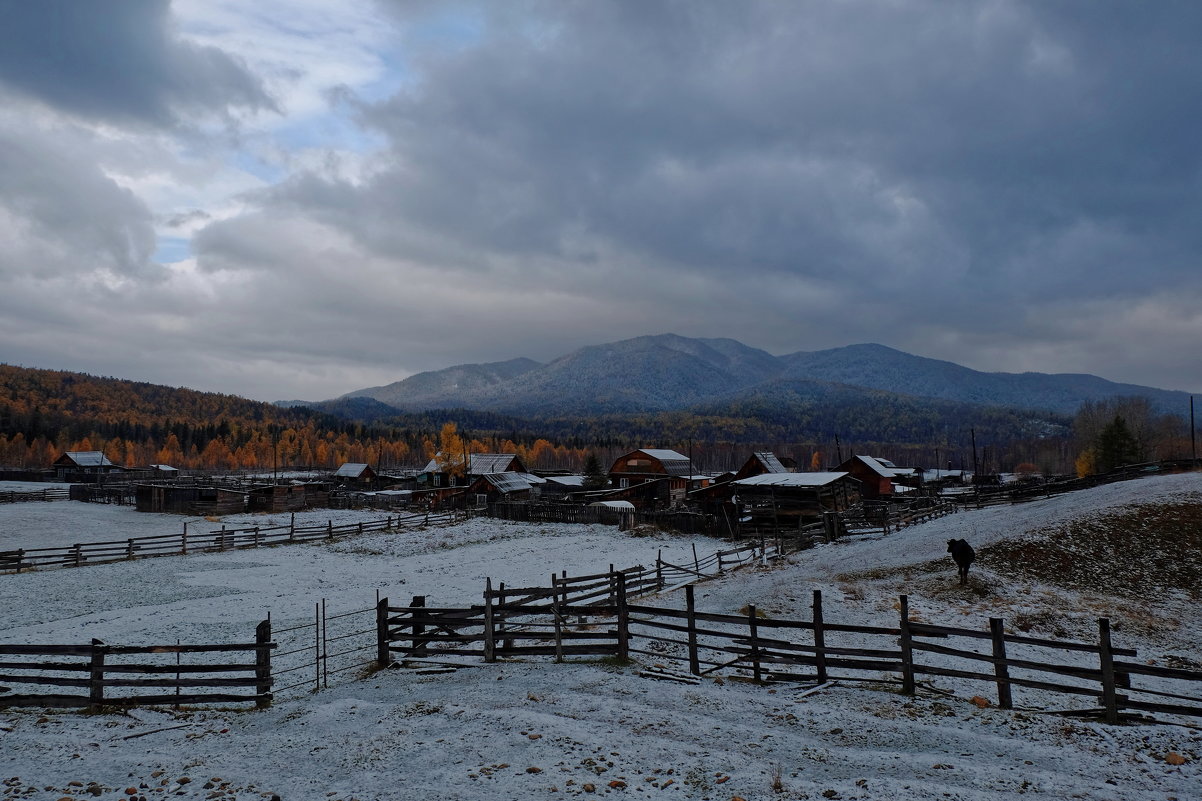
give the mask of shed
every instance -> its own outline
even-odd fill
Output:
[[[360,483],[369,483],[375,479],[377,474],[368,464],[362,463],[344,463],[335,471],[334,476],[336,480]]]
[[[493,503],[528,499],[533,485],[526,478],[524,474],[513,472],[504,472],[481,475],[469,485],[468,490],[469,497],[473,496],[477,504],[486,503]]]
[[[57,476],[61,480],[69,480],[83,476],[93,476],[122,471],[121,467],[113,463],[100,451],[85,451],[81,452],[63,452],[52,464]]]

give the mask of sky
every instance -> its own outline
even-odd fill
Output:
[[[1202,393],[1202,149],[1198,146],[1202,109],[1202,5],[1190,1],[1137,4],[1078,2],[698,2],[687,0],[457,2],[166,0],[0,2],[0,363],[78,371],[274,400],[328,398],[426,370],[524,356],[545,361],[587,345],[658,333],[733,338],[778,355],[870,341],[983,370],[1092,373],[1120,381]]]

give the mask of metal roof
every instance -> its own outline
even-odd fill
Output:
[[[770,486],[793,487],[820,487],[828,485],[850,475],[845,472],[829,472],[789,473],[769,473],[738,480],[732,483],[739,486]]]
[[[74,463],[80,467],[116,466],[100,451],[89,451],[85,452],[66,452],[65,455],[70,458]]]
[[[547,482],[570,487],[582,487],[585,479],[584,475],[567,475],[565,476],[549,476],[545,479]]]
[[[334,474],[337,477],[347,477],[356,478],[363,474],[369,467],[366,463],[343,463]]]
[[[754,455],[761,463],[765,468],[767,473],[785,473],[789,472],[779,460],[773,452],[755,452]]]
[[[503,472],[499,473],[486,474],[480,477],[503,493],[508,493],[526,491],[530,489],[531,485],[521,474],[513,472]]]
[[[689,457],[673,450],[667,449],[639,449],[638,452],[660,461],[668,475],[679,477],[686,477],[691,474]]]
[[[901,475],[908,475],[914,473],[913,469],[896,467],[891,461],[874,457],[862,455],[856,455],[856,458],[860,460],[871,469],[878,474],[884,477],[892,478]]]

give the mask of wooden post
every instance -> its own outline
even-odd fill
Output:
[[[219,550],[224,551],[226,548],[226,527],[223,522],[221,531],[219,535]]]
[[[259,623],[256,628],[255,670],[256,680],[256,708],[262,709],[267,708],[271,705],[272,699],[271,691],[272,685],[271,652],[272,628],[270,618]]]
[[[556,587],[556,577],[554,573],[551,576],[551,587],[552,591],[551,600],[551,611],[553,618],[555,641],[555,660],[558,664],[563,662],[562,619],[560,608],[560,594]]]
[[[425,640],[420,637],[425,631],[424,614],[416,610],[426,607],[426,596],[414,596],[410,604],[412,619],[412,647],[411,652],[413,656],[426,656]]]
[[[253,544],[255,548],[259,547],[260,543],[260,527],[255,525],[253,532]]]
[[[1004,623],[1002,618],[990,618],[990,628],[992,643],[992,654],[994,661],[999,707],[1003,709],[1013,709],[1011,685],[1009,681],[1008,666],[1004,663],[1007,657],[1004,635]]]
[[[758,629],[755,605],[749,604],[748,609],[749,634],[752,664],[753,664],[753,674],[755,682],[759,683],[762,679],[758,638]]]
[[[723,567],[722,556],[721,550],[716,551],[717,561],[717,571],[718,575],[722,575],[723,571]]]
[[[16,573],[20,573],[22,569],[23,562],[25,551],[24,549],[18,549],[17,554],[16,569]]]
[[[295,512],[291,512],[290,521],[289,539],[294,541],[295,537],[296,524],[295,521]]]
[[[332,522],[332,520],[328,520],[327,527],[327,539],[332,540],[334,537]]]
[[[687,631],[690,673],[694,675],[700,675],[700,669],[698,653],[698,641],[696,625],[694,589],[692,583],[685,586],[686,595]]]
[[[77,543],[74,547],[74,566],[78,567],[81,563],[82,557],[82,545]]]
[[[1102,690],[1102,700],[1104,709],[1105,721],[1111,724],[1119,723],[1118,707],[1110,630],[1110,622],[1108,618],[1100,618],[1098,622],[1099,630],[1099,650]]]
[[[181,541],[181,552],[183,555],[187,555],[188,551],[187,524],[185,521],[183,533]]]
[[[699,562],[698,556],[695,543],[692,546],[692,550],[694,558],[695,566],[695,573],[700,573]]]
[[[657,591],[662,591],[664,588],[663,565],[662,560],[662,549],[657,551],[656,570]]]
[[[828,680],[825,647],[825,631],[823,614],[822,595],[821,590],[813,590],[813,635],[815,650],[815,663],[817,679],[820,683],[824,683]]]
[[[629,619],[625,575],[619,574],[620,580],[617,585],[617,656],[619,660],[625,660],[629,658]]]
[[[913,665],[912,637],[909,625],[908,595],[901,595],[899,599],[900,605],[900,618],[899,622],[901,653],[903,693],[909,695],[915,695],[915,677]]]
[[[391,663],[389,647],[390,643],[388,620],[388,598],[382,598],[377,602],[376,609],[377,637],[377,664],[380,669],[387,668]]]
[[[129,559],[134,559],[134,538],[129,538],[127,541],[126,558]]]
[[[91,644],[89,691],[89,712],[99,712],[103,706],[104,698],[104,668],[105,656],[107,648],[101,640],[92,639]]]
[[[495,662],[495,639],[492,583],[490,576],[486,581],[484,596],[484,624],[483,641],[484,661],[490,663]]]
[[[609,584],[609,605],[612,606],[616,605],[616,589],[614,577],[615,573],[614,564],[609,564],[609,574],[608,578]]]

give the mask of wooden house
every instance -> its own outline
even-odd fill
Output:
[[[898,467],[889,460],[871,456],[855,455],[838,466],[837,470],[849,473],[861,482],[861,492],[864,499],[872,500],[891,497],[894,493],[894,483],[908,483],[915,473],[914,469]]]
[[[609,474],[612,485],[618,490],[635,487],[642,483],[657,482],[657,491],[650,499],[644,494],[638,493],[639,498],[617,498],[631,501],[640,508],[646,508],[649,501],[654,507],[675,506],[684,502],[692,475],[691,463],[688,457],[670,449],[640,449],[625,454],[617,459],[611,467]]]
[[[246,512],[249,505],[249,493],[243,491],[218,487],[176,486],[160,484],[138,484],[135,488],[135,509],[141,512],[170,513],[192,515],[222,515]]]
[[[471,483],[471,479],[484,475],[509,472],[528,473],[523,461],[515,454],[501,454],[473,453],[467,455],[466,483]],[[444,471],[438,457],[430,460],[422,471],[417,475],[417,486],[440,487],[453,485],[452,477]],[[456,463],[462,463],[462,457],[451,460]],[[462,478],[459,483],[465,483]]]
[[[83,477],[94,477],[122,471],[121,467],[113,463],[100,451],[88,451],[84,452],[64,452],[52,464],[58,480],[87,480]]]
[[[287,485],[269,484],[252,487],[249,492],[248,504],[251,511],[276,512],[288,512],[300,510],[306,508],[308,497],[304,484]]]
[[[344,463],[335,472],[333,476],[336,482],[346,484],[369,485],[376,479],[377,473],[366,463]]]
[[[785,472],[762,474],[721,484],[689,494],[704,512],[715,517],[719,524],[735,531],[740,523],[762,528],[795,529],[802,525],[820,521],[824,512],[843,511],[860,500],[860,482],[845,472],[819,472],[799,473]]]
[[[493,503],[529,500],[534,485],[527,479],[527,475],[514,472],[505,472],[481,475],[468,486],[468,497],[477,507]]]

